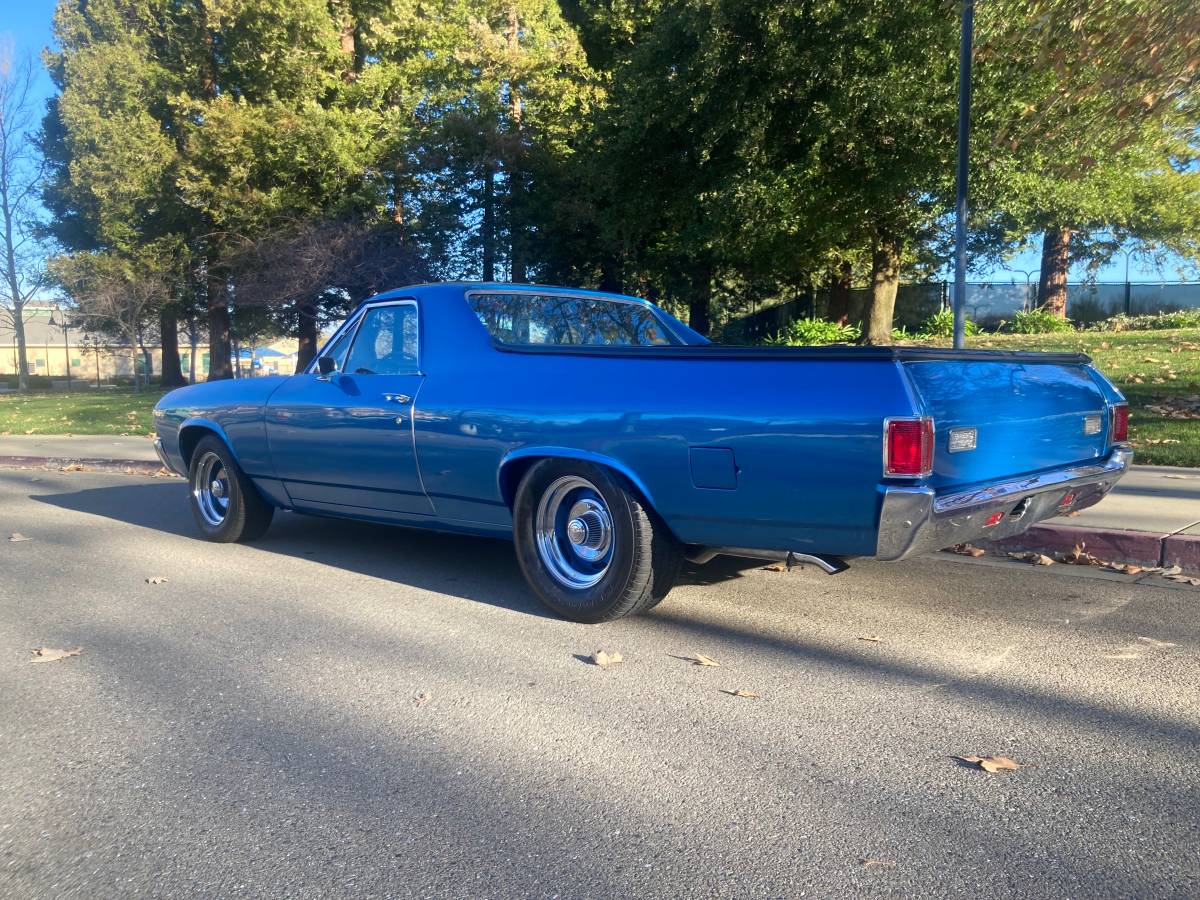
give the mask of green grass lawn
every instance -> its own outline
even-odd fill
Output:
[[[968,346],[978,348],[1081,351],[1092,357],[1096,365],[1128,397],[1131,414],[1131,436],[1138,463],[1177,466],[1200,467],[1200,328],[1156,331],[1092,332],[1036,335],[986,334],[968,338]]]
[[[153,407],[164,392],[149,390],[138,393],[126,390],[75,392],[35,392],[24,395],[13,393],[0,394],[0,434],[24,435],[103,434],[149,435],[153,432]]]

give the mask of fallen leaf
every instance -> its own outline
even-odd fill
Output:
[[[1193,480],[1193,476],[1180,475],[1174,474],[1168,474],[1161,477],[1169,479],[1184,480]]]
[[[145,579],[145,583],[155,585],[167,583],[168,579],[164,577],[158,576],[153,576]]]
[[[789,571],[787,567],[782,561],[778,563],[773,563],[764,567],[764,571],[779,572],[785,572]]]
[[[23,542],[33,540],[19,532],[13,532],[8,539],[9,542]]]
[[[986,550],[974,546],[968,543],[956,545],[952,548],[953,552],[960,555],[964,555],[977,558],[986,554]]]
[[[77,647],[71,650],[67,650],[44,647],[37,647],[32,650],[34,657],[30,662],[36,663],[54,661],[80,655],[83,651],[82,647]]]
[[[1168,648],[1176,646],[1176,644],[1144,636],[1139,636],[1138,640],[1154,648]]]
[[[864,868],[879,867],[895,867],[895,860],[870,858],[864,858],[860,861]]]
[[[415,707],[419,708],[427,704],[432,699],[432,695],[426,691],[422,691],[413,696],[412,702]]]
[[[710,657],[697,653],[692,659],[695,665],[707,667],[720,667],[720,663]]]
[[[590,662],[601,668],[606,668],[623,662],[623,658],[620,652],[615,651],[609,652],[602,650],[598,650],[590,658]]]
[[[976,764],[985,771],[993,774],[1003,771],[1014,771],[1023,767],[1022,765],[1004,756],[990,756],[986,757],[972,756],[961,756],[956,758],[963,761]]]
[[[76,463],[72,463],[64,467],[61,471],[68,472],[84,471],[84,466]]]
[[[1171,574],[1163,576],[1174,582],[1188,584],[1194,586],[1200,586],[1200,578],[1192,577],[1181,574]]]
[[[873,634],[867,634],[858,636],[857,640],[872,642],[881,642],[881,637],[877,635]]]
[[[760,695],[754,692],[742,689],[731,690],[725,689],[721,689],[722,692],[735,697],[748,698],[759,698]]]

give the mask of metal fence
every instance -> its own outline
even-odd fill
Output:
[[[1118,314],[1141,315],[1200,308],[1200,283],[1123,283],[1068,283],[1067,317],[1079,324],[1089,325]],[[829,303],[828,291],[816,291],[809,295],[761,309],[749,315],[733,319],[724,327],[723,340],[732,343],[754,343],[773,335],[795,319],[826,315]],[[974,282],[966,285],[965,308],[969,318],[990,329],[1012,319],[1017,312],[1036,308],[1037,284]],[[897,296],[894,323],[915,332],[932,314],[953,305],[954,285],[946,281],[900,285]],[[851,310],[865,310],[870,297],[869,289],[851,290]]]

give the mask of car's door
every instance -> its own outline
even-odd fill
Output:
[[[369,305],[324,353],[333,358],[337,369],[324,376],[315,370],[289,379],[272,395],[266,412],[267,434],[274,468],[296,506],[352,513],[356,510],[406,514],[432,515],[433,508],[422,487],[414,448],[412,408],[424,377],[420,370],[420,312],[414,300],[401,300]]]

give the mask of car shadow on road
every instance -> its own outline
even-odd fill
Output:
[[[344,519],[278,512],[266,536],[252,544],[254,548],[420,588],[437,591],[539,617],[552,616],[532,595],[522,577],[508,541]],[[174,479],[87,489],[73,492],[32,495],[32,499],[65,509],[103,517],[169,534],[200,539],[187,508],[185,486]],[[678,584],[711,586],[742,577],[745,571],[765,565],[761,561],[723,557],[701,566],[685,563]]]

